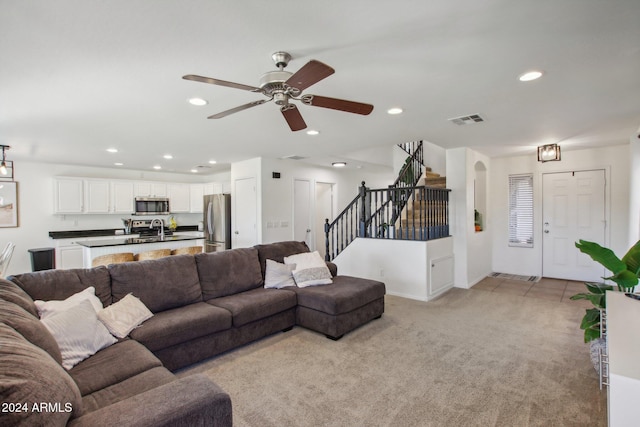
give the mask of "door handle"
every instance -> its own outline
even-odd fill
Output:
[[[311,229],[306,229],[306,231],[307,233],[311,232]]]
[[[549,230],[543,230],[545,231],[543,232],[548,234],[549,232]]]
[[[235,231],[234,235],[235,234],[238,235],[239,233],[239,231]]]

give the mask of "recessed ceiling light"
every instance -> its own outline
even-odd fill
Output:
[[[110,153],[117,153],[118,151],[118,149],[114,148],[108,148],[106,151]]]
[[[192,105],[197,106],[203,106],[208,104],[208,101],[204,100],[205,99],[194,97],[196,98],[191,98],[187,101]]]
[[[332,165],[334,167],[344,167],[348,164],[345,162],[333,162]]]
[[[313,135],[318,135],[320,132],[316,130],[308,130],[306,133],[309,135],[315,136]]]
[[[198,173],[198,170],[196,169],[191,169],[190,171],[193,173]]]
[[[160,170],[161,168],[161,166],[160,165],[156,165],[152,167],[154,168],[152,169]]]
[[[211,164],[215,164],[218,162],[215,160],[209,160],[209,162],[207,163]]]
[[[403,111],[403,109],[398,107],[394,107],[387,110],[387,112],[388,114],[393,115],[401,114]]]
[[[519,80],[524,82],[531,81],[535,80],[541,77],[543,73],[540,71],[534,70],[525,73],[519,76]]]
[[[114,163],[115,166],[123,166],[123,163],[119,162]]]
[[[162,157],[164,158],[167,159],[171,159],[174,157],[170,154],[166,154]]]

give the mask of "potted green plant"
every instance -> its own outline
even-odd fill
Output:
[[[613,274],[608,277],[603,277],[604,280],[609,280],[615,283],[617,287],[604,283],[585,283],[588,293],[579,293],[571,297],[572,300],[587,299],[593,304],[594,308],[587,309],[580,326],[584,331],[584,341],[589,342],[601,337],[601,310],[606,309],[606,290],[616,290],[623,292],[632,292],[638,283],[640,272],[640,239],[620,260],[612,250],[601,246],[598,243],[582,240],[574,244],[580,251],[588,255],[595,261],[602,265]]]
[[[612,250],[605,248],[594,242],[581,240],[574,245],[582,252],[588,255],[595,261],[602,265],[614,274],[608,277],[603,277],[604,280],[609,280],[615,283],[617,287],[604,283],[595,283],[589,282],[585,283],[588,292],[575,294],[571,299],[576,300],[584,299],[590,301],[594,307],[586,310],[581,322],[580,328],[584,330],[584,341],[590,343],[590,358],[596,371],[603,375],[600,364],[600,354],[606,354],[606,339],[600,335],[603,329],[602,313],[606,308],[606,290],[617,290],[623,292],[633,291],[638,282],[640,271],[640,240],[620,259],[615,254]]]

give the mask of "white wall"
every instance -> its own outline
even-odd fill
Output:
[[[457,148],[446,150],[447,188],[451,189],[449,205],[450,233],[453,237],[455,264],[454,270],[455,286],[462,288],[469,288],[484,278],[492,269],[492,248],[491,231],[492,217],[489,211],[484,213],[484,231],[476,233],[474,225],[474,181],[476,177],[475,166],[479,162],[486,168],[487,186],[486,184],[487,199],[491,205],[491,196],[492,192],[490,173],[490,158],[467,148]]]
[[[374,188],[384,188],[394,181],[391,170],[387,173],[369,173],[364,169],[354,170],[315,166],[290,159],[273,159],[261,158],[262,204],[260,223],[262,232],[262,243],[290,240],[293,238],[293,185],[295,179],[305,179],[311,181],[312,200],[315,200],[315,182],[334,183],[334,202],[335,214],[339,213],[357,194],[362,181],[365,181],[367,187]],[[267,227],[267,223],[281,224],[288,223],[289,227]],[[272,178],[272,172],[279,172],[281,177],[277,179]],[[312,225],[317,222],[312,218]],[[312,216],[316,210],[312,208]]]
[[[16,162],[14,179],[18,182],[18,228],[0,228],[0,246],[3,247],[9,240],[17,244],[8,269],[7,275],[31,271],[31,267],[28,249],[55,246],[55,241],[48,237],[49,231],[60,231],[123,228],[122,218],[128,215],[53,215],[54,202],[53,197],[54,177],[61,176],[163,181],[168,182],[211,182],[228,177],[228,173],[204,176],[200,176],[154,172],[145,172],[117,169],[83,167],[72,165],[59,165],[42,163]],[[197,225],[203,214],[185,214],[174,215],[179,225]]]
[[[493,240],[493,270],[498,272],[527,275],[542,275],[542,228],[540,223],[542,214],[542,174],[550,172],[572,171],[596,169],[605,169],[607,182],[606,191],[609,207],[609,225],[606,237],[606,245],[621,256],[629,249],[629,232],[630,146],[626,145],[570,151],[566,150],[562,152],[562,161],[540,163],[534,154],[523,156],[491,159],[490,179],[491,183],[491,194],[489,210],[491,233]],[[508,176],[512,174],[524,174],[532,173],[534,177],[534,244],[533,248],[508,247]]]

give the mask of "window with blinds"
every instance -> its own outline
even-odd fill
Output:
[[[509,246],[524,247],[533,247],[533,175],[511,175],[509,178]]]

